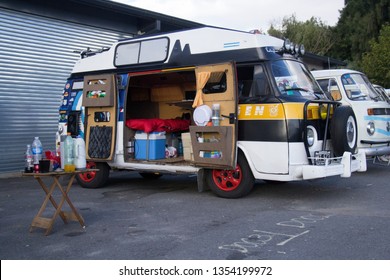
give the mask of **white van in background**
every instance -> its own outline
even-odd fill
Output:
[[[320,70],[312,71],[313,75],[323,90],[331,95],[333,100],[342,102],[343,105],[347,105],[352,107],[356,117],[358,126],[358,149],[365,152],[366,156],[381,156],[390,154],[390,101],[377,92],[366,76],[360,72],[348,69],[334,69],[332,70]]]

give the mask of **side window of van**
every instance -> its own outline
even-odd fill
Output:
[[[239,100],[244,100],[249,97],[250,97],[251,93],[254,71],[254,66],[244,66],[242,67],[238,67],[237,70],[237,74],[238,82],[237,86],[238,90],[238,94]]]
[[[268,80],[264,70],[264,67],[261,65],[257,65],[254,69],[254,79],[252,89],[252,93],[254,97],[264,97],[270,95],[270,88]]]
[[[255,102],[260,99],[266,97],[270,94],[270,89],[269,85],[264,69],[262,65],[256,65],[254,66],[250,66],[242,67],[238,68],[237,74],[238,78],[238,89],[239,103],[250,103]]]
[[[206,84],[203,88],[203,93],[208,94],[218,93],[222,93],[226,91],[227,87],[226,74],[225,72],[212,72]]]
[[[341,93],[339,88],[335,79],[331,78],[329,79],[325,79],[319,80],[317,81],[324,92],[325,92],[329,93],[333,100],[338,101],[342,99]]]

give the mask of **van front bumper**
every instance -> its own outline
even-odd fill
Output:
[[[321,178],[339,175],[342,177],[350,177],[352,172],[364,172],[367,170],[366,155],[363,151],[359,151],[358,153],[353,155],[349,152],[345,152],[341,158],[330,159],[323,165],[309,165],[303,166],[303,180]]]
[[[376,156],[389,155],[390,153],[390,140],[388,141],[383,141],[379,142],[375,141],[367,141],[363,140],[362,139],[361,144],[370,145],[370,147],[358,147],[358,150],[364,152],[366,156]]]

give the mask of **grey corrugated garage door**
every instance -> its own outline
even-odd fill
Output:
[[[56,20],[8,10],[0,9],[0,154],[0,174],[11,173],[24,169],[24,153],[27,145],[32,143],[34,136],[39,136],[43,145],[44,150],[55,150],[55,135],[57,128],[59,102],[66,79],[79,55],[73,51],[87,48],[98,49],[109,46],[120,38],[124,38],[126,34],[116,33],[112,31]]]

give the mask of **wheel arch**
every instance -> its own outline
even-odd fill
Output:
[[[241,152],[245,158],[248,164],[251,171],[251,172],[256,179],[258,179],[256,175],[257,173],[256,169],[251,157],[250,158],[250,153],[248,149],[243,145],[241,141],[238,141],[237,146],[237,156],[238,158],[238,153]]]

